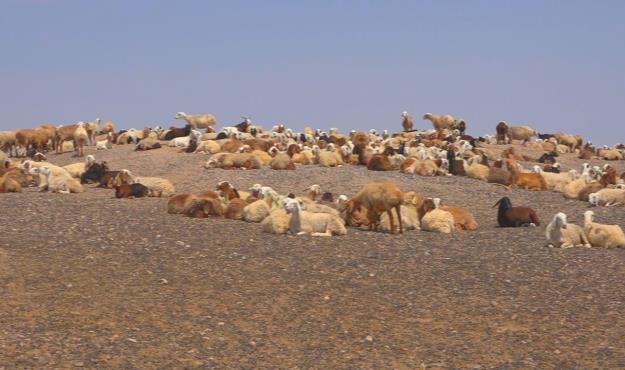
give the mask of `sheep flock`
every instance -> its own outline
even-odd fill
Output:
[[[375,130],[342,132],[335,128],[325,130],[308,127],[298,132],[280,123],[266,128],[244,116],[240,122],[219,128],[214,115],[177,113],[172,117],[187,124],[181,127],[172,126],[167,129],[160,126],[116,130],[112,121],[102,122],[100,118],[67,125],[42,124],[34,128],[0,132],[0,193],[26,193],[30,190],[76,196],[87,188],[110,189],[112,197],[129,199],[151,197],[168,199],[162,212],[193,218],[223,218],[241,222],[256,223],[265,233],[340,237],[355,229],[398,234],[423,231],[450,234],[475,231],[487,226],[483,220],[477,220],[470,207],[447,204],[445,199],[417,188],[400,188],[393,181],[378,177],[346,194],[338,194],[311,181],[309,188],[280,194],[273,183],[259,183],[244,189],[228,181],[202,185],[206,190],[198,193],[179,193],[170,179],[152,174],[151,169],[131,170],[97,159],[98,155],[122,145],[132,145],[137,155],[154,149],[201,159],[198,171],[297,171],[305,166],[316,166],[328,169],[353,166],[376,172],[395,171],[410,179],[417,176],[446,178],[463,177],[488,183],[495,189],[562,193],[562,202],[576,201],[585,202],[588,207],[623,207],[625,203],[625,172],[619,173],[617,163],[625,158],[625,144],[598,147],[578,135],[561,132],[541,134],[528,125],[512,125],[503,120],[493,125],[493,133],[480,136],[468,135],[468,122],[448,114],[424,113],[421,125],[405,110],[396,124],[397,132]],[[583,216],[585,225],[577,226],[568,222],[567,215],[561,212],[540,215],[528,204],[513,206],[510,197],[493,197],[492,219],[501,227],[525,227],[529,234],[537,227],[545,227],[546,245],[554,247],[625,247],[625,238],[620,226],[594,222],[594,211],[588,210]],[[56,154],[72,151],[78,158],[75,163],[63,166],[54,165]],[[575,157],[585,162],[578,168],[564,168],[559,157]],[[601,165],[590,165],[590,160],[601,161]]]

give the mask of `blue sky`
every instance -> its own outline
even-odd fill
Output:
[[[419,118],[424,112],[449,113],[468,121],[470,134],[491,133],[499,120],[531,124],[541,132],[566,131],[582,134],[598,143],[612,144],[625,138],[625,1],[306,1],[140,1],[0,0],[0,129],[32,127],[45,122],[60,124],[101,117],[125,128],[157,124],[172,125],[175,111],[215,113],[220,126],[239,122],[242,114],[267,127],[279,121],[298,129],[308,125],[324,128],[400,129],[400,113],[406,109],[416,117],[418,129],[431,126]]]

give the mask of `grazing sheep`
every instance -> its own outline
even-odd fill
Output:
[[[95,163],[95,157],[92,155],[87,155],[85,161],[85,162],[76,163],[68,165],[62,167],[69,173],[71,177],[76,178],[80,178],[83,173],[93,164]]]
[[[423,116],[423,120],[430,120],[432,123],[434,129],[438,131],[442,131],[444,129],[449,129],[451,130],[456,128],[455,125],[456,120],[453,116],[449,115],[435,115],[431,113],[427,113]]]
[[[528,126],[510,126],[508,129],[508,134],[510,141],[514,140],[518,140],[524,143],[528,142],[533,136],[536,136],[536,131]]]
[[[620,189],[616,188],[612,189],[608,188],[604,188],[594,193],[589,193],[588,200],[590,205],[597,206],[604,205],[606,206],[621,205],[625,204],[625,189]]]
[[[44,176],[46,177],[47,187],[48,191],[62,193],[66,194],[73,193],[82,193],[84,190],[82,186],[79,181],[69,176],[58,176],[53,173],[50,168],[46,166],[43,166],[38,168],[32,168],[33,172]]]
[[[625,247],[625,235],[619,225],[609,225],[596,223],[593,221],[594,215],[593,211],[588,210],[584,214],[584,230],[590,243],[594,247],[603,247],[607,248],[618,247]]]
[[[216,118],[211,114],[203,114],[189,115],[183,112],[179,112],[175,114],[175,119],[184,119],[192,128],[196,129],[200,128],[202,129],[206,129],[216,124]]]
[[[144,197],[148,197],[149,189],[145,186],[141,184],[137,183],[132,184],[125,184],[114,186],[115,194],[115,198],[127,198]]]
[[[591,246],[587,238],[583,229],[577,225],[568,223],[566,214],[561,212],[556,214],[550,223],[546,226],[546,238],[549,244],[548,247],[555,247],[568,248],[578,246],[590,247]]]
[[[140,183],[146,186],[149,190],[149,197],[169,197],[175,194],[175,189],[172,183],[166,179],[155,177],[136,177],[128,170],[122,169],[115,178],[114,185]]]
[[[404,132],[409,132],[413,130],[413,119],[407,111],[403,111],[405,112],[402,112],[402,125]]]
[[[380,215],[385,212],[389,214],[391,234],[395,232],[394,218],[392,214],[392,209],[395,208],[399,224],[399,232],[403,234],[403,227],[400,206],[403,202],[403,194],[399,188],[393,183],[388,181],[382,181],[378,182],[371,182],[365,185],[348,203],[346,213],[346,217],[348,217],[362,206],[366,208],[368,213],[370,230],[376,230],[380,219]]]
[[[289,222],[289,232],[296,235],[300,235],[309,233],[313,236],[321,236],[346,235],[347,231],[342,220],[338,216],[326,213],[313,213],[302,210],[300,202],[296,199],[286,198],[284,205],[285,212],[291,215]]]
[[[439,198],[429,199],[428,197],[424,202],[421,208],[420,213],[422,214],[421,221],[421,229],[425,231],[436,232],[449,234],[456,230],[455,229],[454,218],[452,214],[439,208],[440,200]]]
[[[498,206],[498,210],[497,219],[499,227],[508,227],[531,226],[539,226],[540,222],[536,213],[533,209],[526,207],[513,207],[509,198],[507,197],[502,197],[493,207],[493,208]]]

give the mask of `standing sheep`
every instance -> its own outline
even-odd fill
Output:
[[[189,115],[184,112],[179,112],[175,114],[175,119],[184,119],[192,128],[197,129],[199,128],[206,129],[216,124],[216,118],[211,114],[203,114]]]
[[[365,185],[348,203],[346,217],[348,217],[359,209],[361,205],[367,209],[370,223],[369,230],[376,230],[380,220],[380,215],[385,212],[389,214],[391,234],[395,232],[395,227],[394,218],[392,213],[393,207],[396,211],[399,224],[399,232],[403,234],[403,226],[400,206],[403,202],[403,194],[399,188],[393,183],[388,181],[383,181],[379,182],[372,182]]]
[[[402,125],[404,132],[409,132],[413,130],[413,119],[411,115],[406,111],[405,111],[403,112],[402,113]]]
[[[429,120],[432,122],[433,126],[437,131],[441,131],[444,129],[454,129],[456,120],[453,116],[449,115],[436,115],[431,113],[427,113],[423,116],[423,120]]]

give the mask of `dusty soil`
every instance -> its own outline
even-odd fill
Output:
[[[218,219],[191,219],[166,213],[166,199],[117,200],[111,190],[90,188],[83,194],[69,195],[28,192],[21,194],[0,194],[0,360],[0,369],[33,368],[341,368],[493,368],[590,369],[625,368],[625,249],[551,249],[544,246],[544,226],[557,210],[567,213],[571,222],[581,223],[587,203],[566,200],[558,193],[511,190],[465,178],[425,178],[397,173],[375,173],[358,166],[333,169],[302,167],[293,172],[204,170],[205,155],[181,154],[169,148],[137,153],[129,146],[116,146],[112,151],[95,152],[97,160],[107,160],[113,169],[127,168],[138,174],[168,177],[180,192],[212,189],[218,181],[227,180],[243,190],[258,182],[282,192],[300,192],[314,182],[336,194],[353,195],[360,186],[373,179],[392,179],[404,190],[416,190],[428,196],[440,196],[446,204],[471,208],[481,225],[479,230],[447,236],[419,231],[393,235],[349,229],[346,237],[321,238],[263,234],[257,224]],[[539,228],[496,229],[495,210],[490,206],[505,194],[517,205],[532,205],[545,223]],[[597,221],[625,226],[624,207],[596,208]],[[49,156],[52,162],[62,164],[81,161],[67,154]],[[562,163],[578,168],[582,161],[567,157]]]

